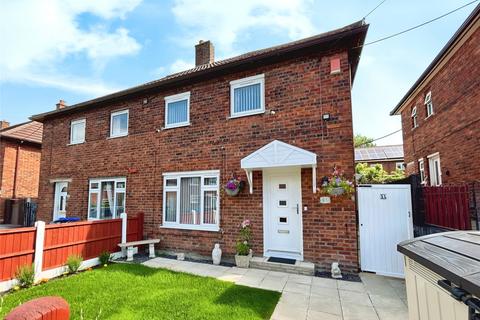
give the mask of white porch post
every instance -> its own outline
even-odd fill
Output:
[[[313,193],[316,193],[317,192],[316,179],[316,166],[312,166],[312,181]]]
[[[35,245],[34,260],[34,267],[35,281],[38,281],[41,277],[42,268],[43,260],[44,240],[45,238],[45,222],[41,221],[37,221],[36,223],[35,221],[36,233]]]

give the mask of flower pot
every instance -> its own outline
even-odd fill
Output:
[[[330,194],[336,196],[338,196],[344,194],[345,190],[345,189],[341,187],[338,187],[331,189],[329,193]]]
[[[230,196],[237,196],[239,194],[240,190],[240,188],[235,189],[233,190],[225,187],[224,189],[226,194]]]
[[[242,268],[248,268],[252,255],[251,257],[251,252],[250,254],[245,256],[243,255],[235,255],[235,262],[237,267]]]

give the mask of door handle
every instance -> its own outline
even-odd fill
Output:
[[[296,208],[296,212],[298,216],[299,213],[299,204],[297,203]]]

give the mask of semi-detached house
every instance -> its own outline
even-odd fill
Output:
[[[209,41],[196,44],[196,67],[149,83],[71,106],[60,104],[56,110],[33,116],[34,120],[44,124],[38,217],[48,222],[64,215],[93,220],[117,217],[123,212],[132,215],[143,211],[145,218],[145,236],[161,238],[161,249],[209,255],[215,243],[220,243],[225,255],[234,254],[240,224],[245,219],[250,219],[253,227],[253,249],[256,256],[275,256],[310,261],[325,269],[332,261],[339,261],[344,269],[353,271],[358,269],[355,203],[350,197],[337,197],[328,204],[321,204],[319,188],[322,177],[330,175],[335,166],[351,177],[354,173],[351,91],[368,25],[360,21],[342,28],[297,41],[248,53],[221,61],[214,61],[214,47]],[[226,195],[222,188],[233,175],[246,181],[246,188],[236,197]]]

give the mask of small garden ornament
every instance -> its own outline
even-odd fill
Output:
[[[222,251],[220,248],[220,245],[217,243],[216,243],[213,250],[212,251],[212,260],[214,265],[219,265],[221,261]]]

